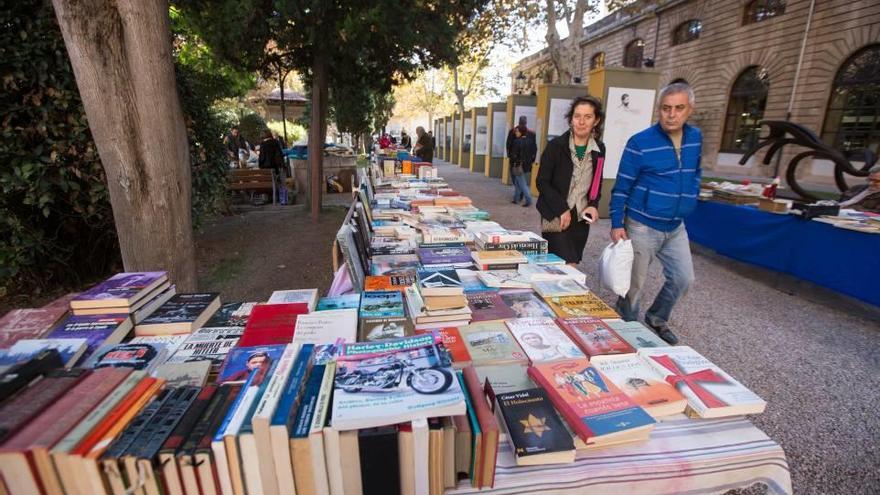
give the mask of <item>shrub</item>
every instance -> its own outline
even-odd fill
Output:
[[[238,125],[240,133],[251,146],[257,146],[262,140],[263,133],[268,129],[266,122],[261,116],[255,113],[252,113],[242,116]]]

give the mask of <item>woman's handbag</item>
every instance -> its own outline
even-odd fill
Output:
[[[514,176],[520,176],[524,175],[524,170],[522,165],[520,164],[513,164],[511,168],[511,174]]]
[[[541,232],[552,233],[558,233],[563,231],[561,227],[561,222],[559,216],[552,220],[547,220],[542,217],[541,220]]]

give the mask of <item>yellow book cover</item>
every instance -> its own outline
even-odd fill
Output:
[[[563,318],[590,316],[598,318],[619,318],[618,314],[595,294],[590,292],[585,295],[557,297],[551,297],[546,300],[551,308],[558,317]]]

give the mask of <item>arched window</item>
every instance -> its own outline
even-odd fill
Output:
[[[641,68],[643,64],[644,47],[645,43],[642,39],[635,39],[626,46],[624,53],[623,64],[625,67],[636,68]]]
[[[702,25],[701,21],[695,19],[684,22],[674,30],[672,44],[677,45],[698,39],[700,36]]]
[[[605,63],[605,52],[598,52],[591,57],[590,64],[590,70],[599,68],[604,67]]]
[[[731,90],[725,121],[721,147],[722,152],[744,153],[757,143],[760,131],[759,121],[763,119],[769,86],[769,80],[766,70],[758,66],[752,66],[744,70],[736,80]]]
[[[744,13],[743,24],[749,24],[758,22],[784,14],[786,4],[785,0],[752,0],[746,7]]]
[[[824,142],[842,151],[848,151],[860,149],[870,149],[876,153],[880,151],[880,43],[865,47],[854,54],[841,66],[835,78],[829,100],[822,132],[822,138]]]

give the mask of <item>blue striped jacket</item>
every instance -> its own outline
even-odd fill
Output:
[[[622,228],[626,215],[657,230],[668,232],[676,228],[695,208],[699,192],[701,169],[702,134],[698,128],[685,124],[683,131],[681,159],[676,156],[671,140],[658,123],[629,139],[623,152],[610,204],[612,228]]]

